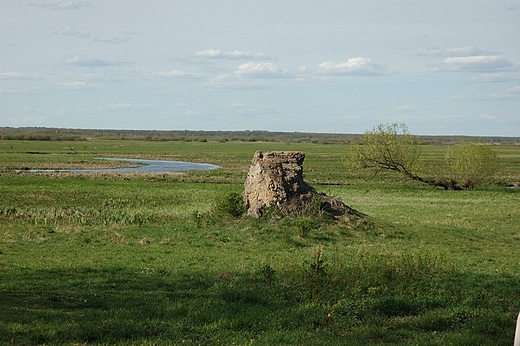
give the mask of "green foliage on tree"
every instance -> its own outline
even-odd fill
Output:
[[[472,189],[478,184],[495,173],[497,169],[497,159],[496,154],[488,145],[481,145],[474,143],[461,143],[448,151],[446,158],[450,181],[461,189]]]
[[[366,131],[361,142],[353,146],[350,159],[351,163],[358,167],[366,169],[373,169],[377,172],[385,170],[396,172],[409,179],[419,181],[430,185],[434,187],[438,186],[450,190],[471,190],[480,182],[494,173],[497,167],[497,159],[495,154],[489,146],[481,145],[474,143],[462,143],[449,150],[439,175],[434,178],[424,178],[421,173],[421,143],[417,136],[411,134],[405,124],[392,123],[394,124],[381,124],[368,131]]]
[[[376,171],[387,170],[394,171],[415,180],[421,165],[420,160],[421,151],[419,139],[415,136],[410,134],[405,124],[381,124],[368,131],[364,134],[362,142],[353,146],[352,155],[352,162],[359,167],[366,169],[375,169]]]

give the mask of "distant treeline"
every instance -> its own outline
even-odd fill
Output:
[[[18,128],[8,127],[0,127],[0,140],[9,140],[50,141],[83,141],[95,139],[122,140],[169,141],[203,142],[212,141],[226,142],[231,141],[260,142],[285,142],[331,144],[348,144],[359,141],[363,134],[314,133],[300,132],[274,132],[258,130],[246,131],[206,131],[172,130],[167,131],[159,130],[117,130],[95,129],[76,129],[33,127],[22,127]],[[447,144],[461,141],[471,141],[483,143],[520,143],[520,137],[480,136],[419,136],[423,142],[429,144]]]

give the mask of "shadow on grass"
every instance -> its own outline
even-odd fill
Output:
[[[120,268],[95,269],[81,268],[29,271],[18,274],[2,274],[0,285],[0,343],[17,345],[85,343],[89,344],[244,344],[255,341],[259,344],[363,345],[369,342],[382,345],[425,343],[434,345],[449,344],[509,345],[512,341],[516,314],[520,306],[517,299],[520,293],[518,277],[453,275],[424,282],[424,287],[400,287],[399,283],[390,283],[385,287],[335,287],[324,293],[320,302],[305,300],[306,286],[282,279],[285,274],[281,273],[267,286],[260,273],[255,277],[228,273],[183,275],[166,271],[143,272]]]

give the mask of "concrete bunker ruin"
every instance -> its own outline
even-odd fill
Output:
[[[304,152],[294,151],[272,151],[264,152],[258,151],[254,154],[245,183],[244,202],[248,216],[261,217],[269,208],[276,207],[286,216],[296,216],[301,215],[311,206],[318,206],[321,211],[329,213],[338,218],[345,215],[354,215],[355,211],[343,203],[340,199],[327,196],[323,194],[317,193],[315,189],[303,180],[303,163],[305,156]]]

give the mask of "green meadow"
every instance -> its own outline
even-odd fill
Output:
[[[500,164],[499,172],[472,191],[445,191],[389,174],[355,170],[348,166],[349,145],[287,142],[94,140],[83,141],[0,141],[0,345],[512,345],[520,301],[520,189],[507,186],[520,181],[520,145],[494,145]],[[360,220],[337,222],[320,214],[288,218],[273,211],[260,219],[226,213],[228,197],[241,193],[254,151],[285,150],[305,152],[304,179],[318,191],[337,197],[365,216]],[[218,170],[160,174],[33,172],[29,169],[67,169],[120,167],[128,163],[99,160],[104,157],[158,159],[219,164]],[[424,172],[436,170],[447,149],[447,145],[423,146]]]

